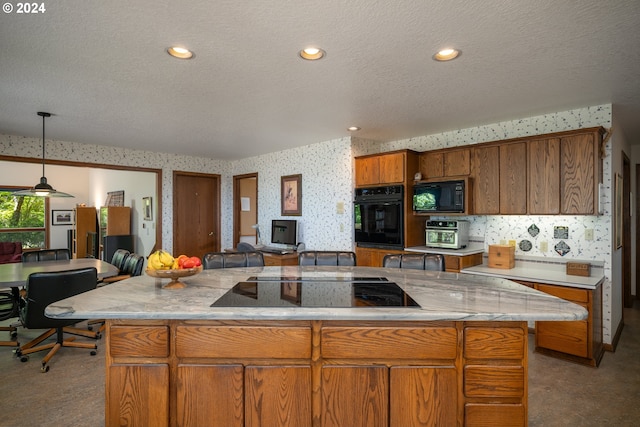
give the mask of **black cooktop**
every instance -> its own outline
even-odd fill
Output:
[[[324,278],[278,277],[250,277],[245,281],[239,282],[219,299],[213,303],[211,307],[357,307],[421,307],[395,283],[381,277],[362,277],[338,278],[328,277]]]

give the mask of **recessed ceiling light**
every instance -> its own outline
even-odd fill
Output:
[[[355,126],[351,126],[347,128],[348,131],[353,132],[359,131],[362,128]]]
[[[459,50],[451,48],[447,48],[439,51],[433,57],[434,60],[439,61],[448,61],[457,58],[460,54],[461,52]]]
[[[318,60],[324,57],[325,55],[325,51],[321,49],[313,47],[309,47],[304,49],[299,52],[299,56],[304,59],[307,60]]]
[[[189,59],[193,58],[194,54],[193,52],[185,48],[176,46],[172,46],[167,49],[167,53],[172,56],[179,59]]]

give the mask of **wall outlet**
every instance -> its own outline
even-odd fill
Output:
[[[339,214],[344,214],[344,202],[340,201],[336,203],[336,213]]]
[[[340,223],[340,232],[344,232],[344,224],[342,223]]]
[[[541,252],[547,252],[548,250],[548,242],[546,241],[541,241],[539,245],[539,248]]]
[[[502,245],[506,245],[506,240],[502,239],[501,239],[499,244]]]
[[[516,240],[509,240],[509,246],[511,246],[515,247],[516,245]]]
[[[585,229],[585,240],[588,241],[593,241],[594,239],[594,230],[592,229]]]

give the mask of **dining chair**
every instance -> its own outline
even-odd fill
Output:
[[[64,260],[68,260],[71,258],[69,249],[65,248],[59,249],[48,249],[32,251],[24,252],[22,256],[22,262],[32,262],[47,261]]]
[[[16,355],[23,363],[28,360],[31,353],[47,350],[49,351],[42,361],[42,372],[49,372],[49,362],[61,347],[69,347],[89,349],[92,356],[96,354],[97,346],[95,342],[76,342],[74,337],[64,339],[64,333],[69,333],[86,336],[86,331],[70,327],[81,320],[75,319],[56,319],[45,316],[45,308],[53,303],[96,288],[97,284],[97,271],[95,267],[55,272],[43,272],[30,274],[26,284],[26,294],[23,299],[19,314],[23,327],[30,329],[47,329],[44,333],[27,343],[19,347],[16,351]],[[45,340],[55,334],[55,342],[40,344]]]
[[[244,242],[239,242],[236,247],[236,250],[239,252],[252,252],[256,251],[256,248],[252,245],[250,243]]]
[[[356,266],[356,255],[354,252],[344,251],[303,251],[298,254],[298,262],[300,266]]]
[[[423,270],[445,271],[444,257],[440,254],[388,254],[383,257],[383,267],[388,268],[399,268]]]
[[[202,259],[203,269],[235,268],[238,267],[259,267],[264,266],[264,260],[262,252],[252,251],[254,252],[211,252],[204,255]]]

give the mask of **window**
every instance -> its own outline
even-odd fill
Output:
[[[0,241],[18,241],[22,243],[24,249],[47,248],[47,238],[48,234],[47,223],[48,199],[42,197],[14,196],[12,192],[23,188],[0,187]]]

